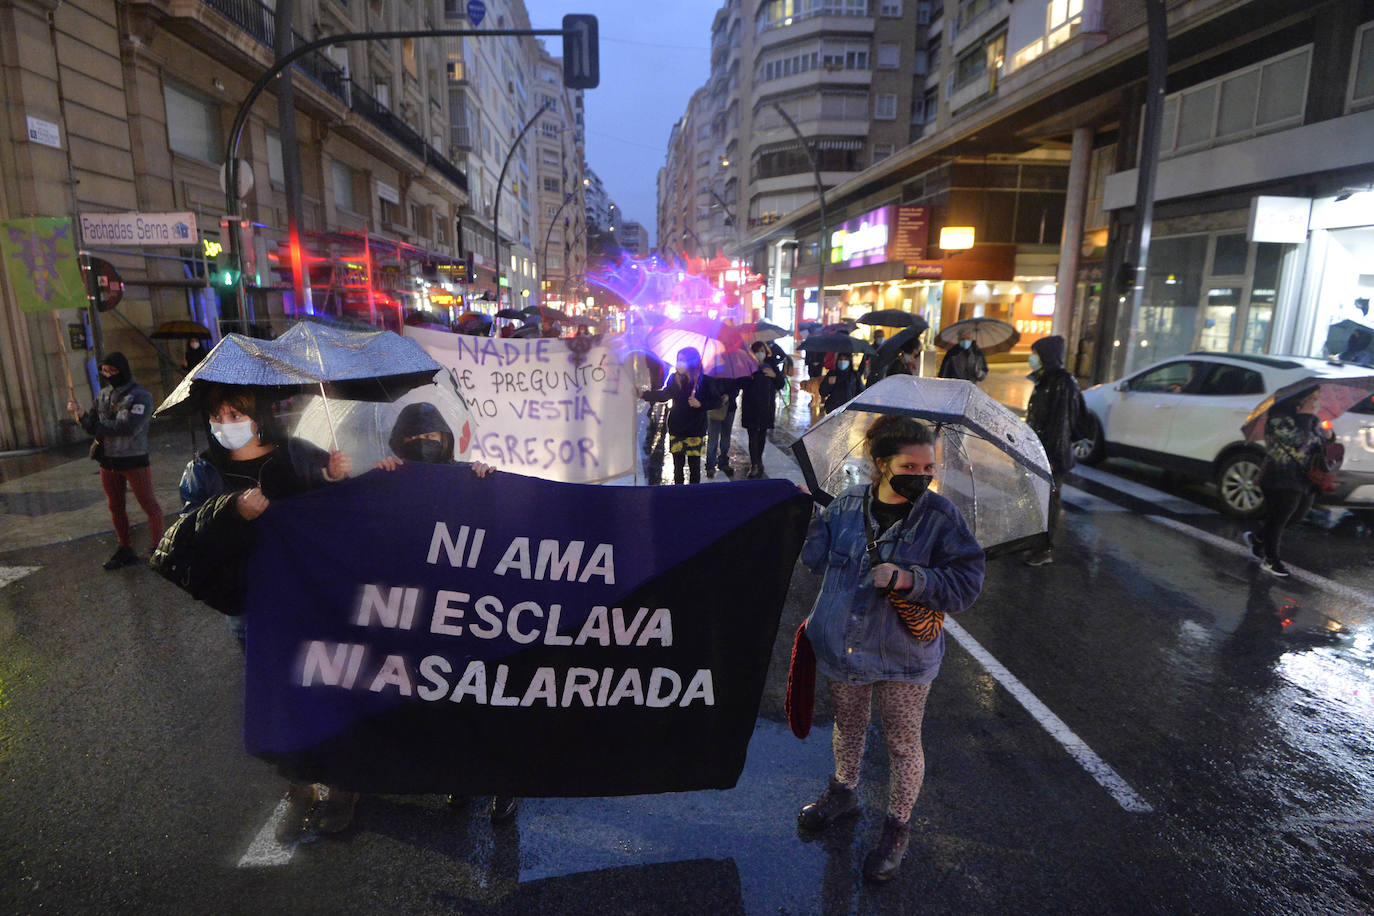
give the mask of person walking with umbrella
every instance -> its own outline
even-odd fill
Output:
[[[1064,366],[1068,345],[1063,335],[1053,335],[1034,341],[1029,361],[1036,382],[1027,407],[1026,421],[1041,440],[1052,471],[1052,486],[1047,516],[1047,548],[1024,561],[1029,566],[1043,566],[1053,562],[1053,541],[1061,512],[1061,496],[1064,477],[1076,465],[1072,444],[1086,409],[1077,380]]]
[[[1291,575],[1280,557],[1281,536],[1289,526],[1305,517],[1316,496],[1316,489],[1306,473],[1319,459],[1324,443],[1334,438],[1334,432],[1323,430],[1315,410],[1320,390],[1316,384],[1272,405],[1268,414],[1264,435],[1266,454],[1260,470],[1260,483],[1264,498],[1264,517],[1258,533],[1247,531],[1242,536],[1254,556],[1261,561],[1261,570],[1279,578]]]
[[[988,366],[986,358],[974,339],[974,332],[970,329],[964,329],[959,332],[958,343],[947,351],[939,368],[938,377],[960,379],[976,383],[983,381],[988,376]]]
[[[700,352],[692,347],[684,347],[677,352],[674,372],[660,389],[642,392],[642,399],[651,403],[672,402],[668,417],[669,448],[674,464],[674,483],[684,484],[684,464],[690,469],[690,484],[700,483],[702,459],[705,453],[708,422],[707,411],[724,403],[724,395],[703,372]]]
[[[911,812],[922,786],[925,768],[921,732],[924,708],[944,652],[942,627],[918,637],[898,614],[897,599],[943,613],[959,613],[974,604],[984,580],[984,553],[959,510],[945,497],[929,490],[936,469],[935,438],[929,426],[909,417],[886,413],[865,430],[865,448],[873,469],[872,484],[850,486],[814,518],[800,559],[813,571],[825,573],[821,589],[804,629],[815,654],[816,671],[827,680],[835,708],[833,743],[835,770],[821,796],[798,812],[800,829],[816,832],[859,810],[857,787],[872,704],[876,696],[890,758],[886,816],[878,842],[865,859],[862,873],[869,881],[884,882],[895,876],[908,846]]]
[[[156,547],[163,534],[163,515],[154,492],[148,452],[148,431],[153,412],[152,398],[148,390],[133,379],[128,359],[121,352],[111,352],[100,363],[101,390],[92,408],[83,413],[75,400],[68,401],[67,410],[86,432],[95,438],[91,454],[100,464],[100,478],[117,539],[117,550],[102,566],[109,571],[138,563],[138,558],[133,550],[126,504],[126,489],[131,489],[147,517],[152,546]]]
[[[858,394],[862,387],[860,375],[852,366],[853,354],[841,352],[835,354],[835,367],[827,371],[820,384],[819,393],[824,405],[824,412],[828,414],[838,409]]]
[[[764,477],[763,453],[768,431],[774,426],[777,394],[785,385],[785,377],[767,342],[758,341],[751,345],[750,352],[759,365],[754,374],[744,382],[741,399],[741,424],[748,432],[750,467],[746,477],[755,479]]]

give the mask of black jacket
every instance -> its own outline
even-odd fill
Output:
[[[977,383],[985,379],[988,373],[988,366],[985,356],[979,347],[974,342],[967,350],[957,343],[948,350],[941,363],[938,374],[940,378],[962,379]]]
[[[708,426],[707,412],[723,403],[728,391],[728,385],[722,381],[699,373],[688,383],[680,373],[673,371],[662,388],[644,393],[641,398],[650,402],[672,401],[667,424],[670,435],[681,438],[702,437],[706,435]],[[700,407],[692,407],[688,400],[694,396]]]
[[[842,370],[829,370],[822,380],[819,391],[824,401],[825,413],[831,413],[859,394],[862,386],[859,374],[852,368]]]
[[[785,379],[782,369],[775,358],[770,358],[761,363],[755,373],[744,382],[741,401],[741,425],[747,429],[768,429],[774,426],[776,406],[776,394],[784,387]],[[766,367],[774,370],[775,376],[770,378],[763,372]]]
[[[1086,409],[1076,378],[1064,367],[1067,345],[1063,336],[1055,335],[1035,341],[1031,349],[1041,358],[1042,368],[1028,403],[1026,421],[1041,440],[1054,474],[1064,474],[1075,466],[1072,444],[1081,428]]]
[[[1314,487],[1307,475],[1321,450],[1324,439],[1318,417],[1313,414],[1297,413],[1294,404],[1278,404],[1272,408],[1266,421],[1265,443],[1266,453],[1261,469],[1260,482],[1264,489],[1277,490],[1306,491]]]

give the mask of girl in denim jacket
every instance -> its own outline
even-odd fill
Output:
[[[834,750],[836,769],[820,799],[800,810],[799,825],[806,830],[819,830],[859,809],[857,787],[872,699],[876,693],[891,762],[887,815],[878,844],[865,859],[864,876],[872,881],[887,881],[896,874],[908,845],[910,815],[925,774],[920,730],[930,685],[938,672],[944,648],[943,632],[925,643],[907,631],[886,593],[890,589],[935,610],[956,614],[970,606],[980,593],[984,576],[984,554],[959,511],[947,498],[928,490],[935,470],[934,436],[928,426],[910,418],[884,414],[866,432],[866,446],[875,469],[874,483],[850,487],[813,520],[801,560],[825,578],[806,626],[819,673],[828,681],[835,709]]]

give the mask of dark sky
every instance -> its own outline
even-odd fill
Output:
[[[651,239],[656,236],[656,175],[664,161],[668,136],[673,123],[683,114],[690,94],[708,78],[710,26],[720,0],[665,0],[526,0],[532,28],[558,28],[565,13],[589,13],[597,16],[600,38],[600,86],[586,92],[586,162],[604,181],[609,194],[628,218],[644,224]],[[548,38],[550,53],[561,57],[561,41]]]

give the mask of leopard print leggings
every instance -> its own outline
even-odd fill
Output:
[[[930,685],[890,682],[855,686],[831,680],[829,686],[835,709],[833,748],[836,764],[836,780],[851,789],[857,787],[871,710],[872,694],[877,693],[880,716],[889,751],[889,781],[888,814],[903,824],[908,821],[923,782],[925,764],[921,738],[921,727]]]

